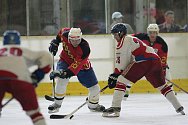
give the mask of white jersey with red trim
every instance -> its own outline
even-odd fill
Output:
[[[29,68],[32,66],[37,66],[38,68],[42,68],[48,66],[50,66],[51,68],[52,62],[52,58],[50,54],[48,52],[44,51],[33,51],[26,48],[23,48],[18,45],[6,45],[1,47],[0,48],[0,79],[6,79],[6,77],[15,79],[22,80],[29,82],[32,82],[30,76]]]
[[[157,55],[152,47],[148,46],[139,39],[135,37],[127,35],[122,38],[120,42],[117,42],[116,51],[116,58],[115,67],[116,72],[120,72],[124,70],[130,63],[135,62],[137,63],[149,60],[153,60],[160,59],[158,55]]]

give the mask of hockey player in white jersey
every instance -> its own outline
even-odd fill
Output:
[[[132,36],[136,37],[141,40],[147,45],[153,48],[154,48],[155,51],[161,59],[161,62],[164,74],[165,74],[165,78],[171,81],[172,79],[171,77],[169,65],[167,64],[168,54],[168,46],[165,40],[160,36],[159,35],[159,28],[157,24],[149,24],[147,28],[147,33],[140,33],[132,34]],[[131,85],[127,85],[126,88],[126,90],[123,100],[126,101],[129,95],[129,92],[131,88]],[[171,87],[172,85],[172,89],[173,89],[173,85],[172,84],[167,82]]]
[[[126,26],[122,23],[121,23],[114,25],[111,30],[111,32],[117,42],[116,50],[115,67],[114,72],[109,76],[108,81],[108,85],[110,89],[115,88],[111,107],[103,111],[103,117],[119,117],[120,115],[122,98],[123,98],[125,90],[126,90],[126,85],[130,84],[130,82],[135,83],[139,80],[144,76],[145,76],[147,80],[151,83],[153,87],[158,89],[173,106],[175,109],[177,113],[182,113],[180,114],[185,115],[184,111],[182,110],[184,109],[175,96],[173,91],[169,85],[165,84],[165,76],[161,65],[161,61],[159,56],[157,55],[152,47],[148,46],[139,39],[135,37],[127,35],[127,30]]]
[[[31,119],[34,125],[46,125],[45,120],[43,116],[40,111],[34,87],[35,86],[44,78],[45,74],[49,72],[51,70],[52,62],[52,58],[50,53],[43,51],[34,51],[24,48],[20,47],[20,35],[18,31],[13,30],[9,30],[4,33],[3,38],[3,46],[0,47],[0,110],[2,105],[2,101],[6,92],[10,93],[21,105],[23,109],[26,113]],[[30,73],[29,68],[32,66],[36,66],[38,68],[32,73]]]

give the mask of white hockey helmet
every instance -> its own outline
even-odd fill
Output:
[[[112,15],[112,19],[118,18],[122,18],[124,16],[119,12],[114,12]]]
[[[147,28],[147,32],[149,35],[149,32],[154,31],[158,32],[156,33],[159,34],[159,28],[157,24],[149,24],[149,26]]]
[[[81,29],[79,28],[71,28],[68,35],[68,38],[71,44],[75,47],[76,47],[80,44],[82,35]]]

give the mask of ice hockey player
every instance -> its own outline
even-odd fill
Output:
[[[49,72],[51,70],[52,62],[52,58],[51,54],[46,51],[33,51],[26,48],[21,47],[20,45],[21,41],[20,38],[20,34],[18,31],[12,30],[8,30],[4,33],[3,38],[3,45],[0,49],[0,105],[2,108],[2,101],[6,92],[10,93],[21,105],[23,109],[26,113],[31,119],[33,123],[33,125],[46,125],[45,119],[44,118],[40,111],[35,90],[35,86],[44,78],[45,74]],[[30,73],[30,67],[34,67],[33,66],[38,68],[32,73]]]
[[[144,76],[145,76],[148,81],[153,85],[153,87],[158,89],[173,106],[175,109],[177,113],[182,113],[180,114],[185,115],[184,111],[182,110],[184,109],[175,96],[173,91],[169,85],[165,84],[165,76],[162,68],[161,63],[160,57],[156,54],[153,48],[148,46],[139,39],[135,37],[127,35],[127,30],[125,25],[121,23],[115,25],[114,26],[111,30],[111,32],[117,42],[116,51],[115,66],[114,73],[112,73],[109,77],[108,82],[109,88],[115,88],[111,107],[103,111],[103,117],[119,117],[120,115],[122,98],[123,98],[125,90],[126,90],[126,85],[130,83],[130,82],[135,83],[139,80]]]
[[[94,71],[88,58],[90,53],[90,48],[88,42],[84,39],[82,37],[82,33],[80,28],[70,28],[72,29],[66,28],[62,28],[64,29],[61,29],[56,37],[56,39],[53,39],[50,44],[49,51],[55,56],[58,50],[58,47],[60,43],[62,43],[63,49],[61,52],[59,62],[58,60],[57,66],[55,71],[51,72],[50,76],[50,80],[51,79],[55,78],[56,82],[55,93],[55,102],[51,105],[48,108],[50,113],[58,112],[60,107],[61,107],[63,100],[66,94],[66,90],[69,79],[73,76],[77,76],[79,82],[89,90],[88,103],[88,108],[92,111],[101,112],[106,108],[103,106],[98,104],[99,102],[99,94],[100,88],[96,77]]]
[[[170,80],[172,79],[171,76],[168,64],[167,65],[168,50],[168,46],[164,39],[162,37],[158,36],[159,32],[159,28],[157,24],[149,24],[149,26],[147,28],[147,33],[139,33],[131,35],[134,36],[140,39],[141,40],[147,45],[154,48],[155,51],[161,59],[161,62],[162,66],[166,79]],[[125,88],[127,88],[124,96],[123,100],[126,100],[129,95],[129,90],[130,92],[131,85],[129,85]],[[173,86],[171,85],[173,84],[169,83],[170,86]],[[173,90],[173,87],[172,88]]]

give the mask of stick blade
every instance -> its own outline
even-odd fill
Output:
[[[66,118],[67,115],[50,115],[50,119],[62,119]]]
[[[50,119],[71,119],[75,116],[70,114],[68,115],[50,115]]]
[[[49,101],[54,101],[54,98],[50,96],[46,95],[45,94],[45,99]]]

